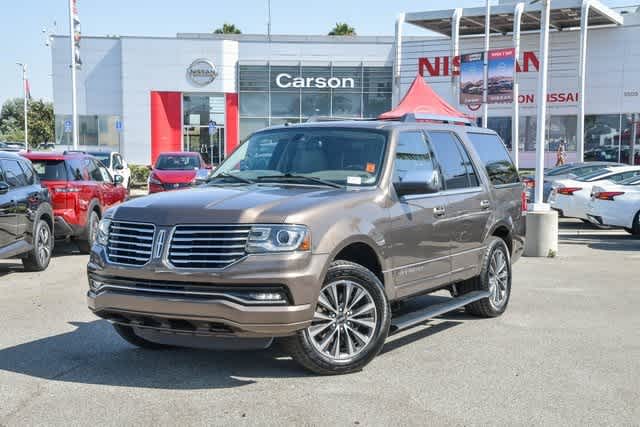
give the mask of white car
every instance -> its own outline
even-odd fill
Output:
[[[112,176],[120,175],[124,178],[122,184],[126,189],[130,189],[131,173],[129,166],[120,153],[113,151],[107,151],[89,150],[85,152],[95,157],[103,163],[107,168]]]
[[[592,186],[608,182],[616,183],[640,174],[640,166],[622,166],[620,167],[608,167],[586,175],[577,178],[571,179],[560,180],[555,183],[553,188],[549,197],[549,201],[551,208],[557,210],[562,216],[582,219],[586,222],[589,221],[587,215],[587,205],[591,199]]]
[[[593,187],[591,199],[587,207],[587,215],[590,221],[597,225],[603,225],[615,227],[622,227],[630,233],[634,235],[640,236],[640,176],[636,176],[623,181],[617,184],[601,184]]]

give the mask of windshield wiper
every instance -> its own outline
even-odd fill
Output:
[[[314,177],[310,176],[300,175],[296,175],[288,173],[281,175],[274,175],[262,176],[258,177],[258,180],[267,179],[275,180],[282,179],[300,179],[308,181],[317,184],[328,186],[335,188],[343,188],[343,186],[339,184],[329,181]]]
[[[253,184],[256,182],[255,181],[232,174],[224,172],[225,173],[220,173],[208,179],[207,182],[208,183],[217,178],[231,178],[243,183],[249,184]]]

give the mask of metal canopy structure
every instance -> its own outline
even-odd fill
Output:
[[[455,9],[446,10],[406,13],[404,22],[409,23],[448,37],[453,37],[455,29],[452,19]],[[580,0],[553,0],[550,15],[550,28],[559,31],[569,29],[580,28],[584,1]],[[490,27],[491,34],[500,34],[504,35],[512,32],[514,25],[514,4],[503,4],[491,6]],[[459,36],[465,36],[483,35],[485,30],[485,7],[476,7],[474,8],[465,8],[460,18]],[[623,24],[623,16],[597,1],[591,1],[588,10],[588,26],[619,25]],[[540,31],[542,6],[540,2],[535,3],[525,2],[525,5],[520,25],[521,31]]]

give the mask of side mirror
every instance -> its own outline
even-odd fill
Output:
[[[153,165],[148,165],[145,167],[149,170],[153,170]]]
[[[124,179],[123,176],[119,175],[115,175],[113,179],[113,181],[115,185],[119,185],[123,183]]]
[[[10,189],[9,185],[5,182],[0,182],[0,194],[6,194],[9,190]]]
[[[401,197],[408,195],[427,194],[437,193],[440,189],[439,178],[436,171],[430,171],[415,170],[407,172],[403,177],[402,180],[393,184],[393,185],[398,196]]]
[[[125,167],[121,164],[120,164],[116,166],[115,169],[116,170],[123,170],[124,168]]]

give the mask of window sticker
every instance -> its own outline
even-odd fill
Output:
[[[371,174],[375,173],[376,168],[376,164],[374,163],[367,163],[365,168],[366,172],[371,173]]]
[[[362,179],[361,177],[353,176],[348,176],[347,179],[347,184],[350,185],[361,185],[362,183]]]

